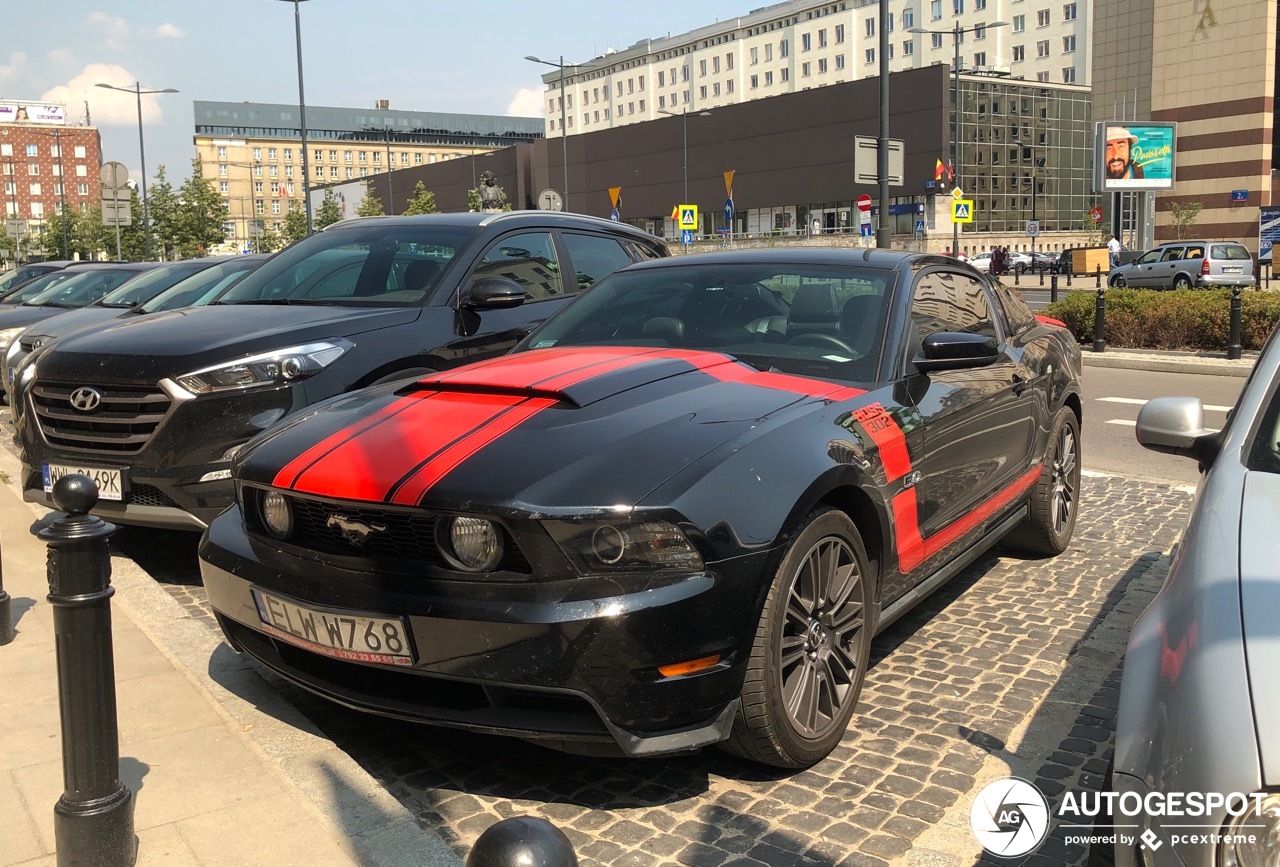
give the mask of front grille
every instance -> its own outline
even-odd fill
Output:
[[[436,524],[443,516],[418,508],[378,507],[326,501],[286,493],[293,512],[295,526],[286,543],[312,551],[370,559],[411,568],[426,566],[453,571],[436,544]],[[339,530],[328,526],[329,519],[336,514],[349,520],[386,528],[371,534],[363,544],[357,545],[345,539]],[[505,529],[500,529],[504,537],[504,557],[497,570],[528,575],[533,573],[530,564]],[[269,539],[261,523],[258,502],[264,491],[247,489],[247,511],[250,529]]]
[[[178,507],[175,502],[161,490],[153,486],[145,484],[131,484],[127,501],[131,504],[158,507]]]
[[[90,385],[101,397],[99,405],[91,411],[78,410],[72,406],[71,397],[85,383],[71,384],[37,382],[31,390],[36,420],[45,439],[52,445],[116,455],[137,453],[145,447],[170,408],[171,398],[158,388],[129,389],[112,386]]]

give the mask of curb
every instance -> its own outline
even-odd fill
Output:
[[[1089,367],[1166,372],[1186,373],[1246,378],[1253,368],[1256,353],[1238,360],[1230,360],[1219,357],[1203,357],[1188,353],[1142,353],[1125,350],[1113,350],[1103,353],[1094,352],[1082,347],[1082,362],[1085,367]]]

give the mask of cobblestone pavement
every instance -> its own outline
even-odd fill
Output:
[[[1035,561],[986,555],[875,640],[873,662],[853,725],[834,754],[810,770],[790,775],[761,769],[712,749],[692,756],[636,761],[575,757],[510,740],[400,723],[355,713],[281,683],[299,708],[462,855],[494,820],[517,814],[544,815],[566,831],[584,864],[636,867],[651,865],[946,865],[987,863],[968,831],[969,806],[984,781],[1011,773],[1033,781],[1052,799],[1069,789],[1098,788],[1109,759],[1123,650],[1130,626],[1162,582],[1167,551],[1184,523],[1190,496],[1184,489],[1111,477],[1086,478],[1082,511],[1072,549],[1056,559]],[[212,625],[192,555],[174,558],[163,539],[124,533],[119,548],[152,571],[191,615]],[[1057,829],[1028,864],[1080,864],[1085,848],[1065,845],[1065,830]],[[173,546],[191,543],[178,534]]]

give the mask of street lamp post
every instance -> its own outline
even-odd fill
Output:
[[[578,67],[582,64],[565,64],[562,54],[558,62],[547,61],[531,55],[526,55],[524,59],[533,62],[551,66],[559,69],[559,81],[561,120],[562,158],[564,176],[563,181],[563,205],[565,212],[570,211],[568,184],[567,127],[567,106],[565,90],[565,72],[566,66]]]
[[[658,109],[656,113],[682,118],[682,155],[683,177],[683,196],[682,203],[689,203],[688,185],[687,144],[687,126],[688,110],[684,110],[679,114],[663,109]],[[697,112],[695,116],[710,116],[710,111]]]
[[[952,126],[952,183],[958,187],[958,174],[960,163],[959,121],[960,41],[965,33],[983,31],[990,28],[1007,26],[1007,22],[999,21],[989,24],[979,24],[968,27],[961,27],[958,22],[951,30],[935,30],[913,27],[907,31],[914,34],[953,35],[953,65],[952,69],[953,87]],[[958,258],[959,254],[959,224],[952,216],[953,236],[952,254]]]
[[[385,131],[386,135],[386,144],[388,183],[388,211],[389,215],[394,215],[394,198],[392,172],[391,163],[392,165],[391,136],[391,130],[388,126]]]
[[[307,0],[282,0],[282,2],[290,2],[294,4],[297,72],[299,96],[300,130],[303,182],[303,207],[306,223],[306,231],[309,236],[313,231],[313,221],[309,202],[310,183],[307,144],[306,109],[305,104],[301,29],[300,18],[300,3]]]
[[[1015,146],[1028,148],[1031,152],[1032,166],[1031,183],[1032,181],[1032,214],[1031,218],[1032,222],[1038,222],[1037,211],[1037,178],[1036,145],[1032,144],[1026,144],[1016,139],[1012,142]],[[1035,260],[1034,256],[1036,247],[1037,236],[1031,236],[1032,267],[1035,268]]]
[[[150,259],[152,250],[151,228],[149,221],[149,213],[146,180],[145,155],[141,96],[145,94],[159,94],[176,93],[180,91],[172,88],[143,90],[139,82],[135,81],[135,86],[131,88],[121,87],[105,83],[96,83],[98,87],[129,93],[134,93],[136,97],[139,135],[140,159],[141,176],[140,180],[142,197],[145,258]]]

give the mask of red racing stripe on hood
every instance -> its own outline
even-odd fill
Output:
[[[383,407],[364,419],[332,434],[306,450],[278,472],[272,483],[275,487],[291,488],[304,471],[340,445],[414,405],[414,398],[429,396],[429,392],[418,395],[401,398]]]
[[[505,411],[526,400],[518,395],[430,392],[411,396],[412,406],[345,441],[299,475],[292,486],[295,491],[336,498],[383,502],[390,491],[417,468],[425,457],[435,455],[487,424]]]

